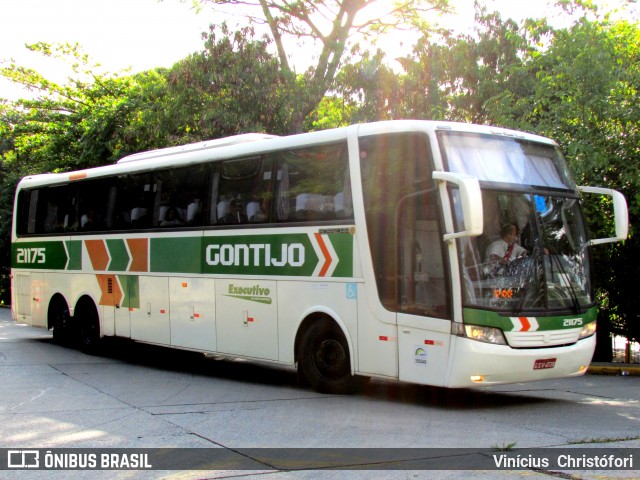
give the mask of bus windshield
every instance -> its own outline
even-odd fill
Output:
[[[438,132],[439,142],[449,171],[472,175],[482,182],[535,186],[569,190],[576,190],[572,181],[565,161],[553,144],[542,143],[505,136],[444,131]]]
[[[514,315],[525,311],[558,310],[582,311],[594,305],[590,281],[586,233],[573,182],[561,154],[553,144],[527,140],[510,136],[441,131],[438,135],[445,164],[450,171],[472,175],[479,179],[483,190],[484,229],[481,237],[463,238],[458,240],[464,298],[467,305],[506,311]],[[463,220],[460,208],[455,208],[456,221],[461,226]],[[459,205],[458,191],[453,189],[454,205]]]
[[[569,310],[576,313],[592,306],[593,301],[590,284],[585,232],[577,200],[573,198],[484,190],[483,195],[484,212],[493,211],[494,215],[485,215],[484,233],[480,237],[459,239],[465,303],[469,305],[508,311],[515,314],[525,311],[545,309]]]

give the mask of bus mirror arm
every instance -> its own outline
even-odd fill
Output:
[[[482,196],[478,178],[464,174],[451,172],[435,171],[432,176],[434,180],[441,182],[448,182],[454,184],[458,187],[460,195],[460,206],[464,221],[464,226],[465,230],[459,232],[447,233],[443,236],[444,242],[450,242],[458,238],[478,236],[483,234],[483,217]]]
[[[588,242],[589,247],[590,246],[627,240],[626,239],[628,234],[628,209],[626,200],[623,194],[617,191],[612,189],[596,187],[581,186],[577,188],[583,193],[602,195],[606,195],[612,197],[615,221],[615,237],[600,239],[593,239]]]

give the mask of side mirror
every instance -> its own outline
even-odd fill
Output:
[[[615,224],[615,237],[600,239],[593,239],[587,243],[591,246],[606,243],[611,243],[626,240],[628,233],[628,209],[625,197],[618,191],[611,189],[596,187],[579,186],[579,190],[583,193],[611,196],[613,201]]]
[[[464,230],[460,232],[446,233],[443,237],[444,241],[448,242],[457,238],[478,236],[483,233],[483,215],[482,196],[478,179],[472,176],[464,174],[451,172],[435,171],[432,176],[433,179],[442,182],[449,182],[454,184],[459,188],[460,196],[460,206],[464,223]]]

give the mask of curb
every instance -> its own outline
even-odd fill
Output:
[[[618,364],[614,363],[592,363],[587,370],[587,374],[596,375],[604,375],[627,376],[640,376],[640,365],[636,364],[630,364],[622,363]]]

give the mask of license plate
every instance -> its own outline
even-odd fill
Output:
[[[554,368],[556,363],[557,358],[550,358],[546,359],[539,359],[535,360],[533,368],[534,370]]]

